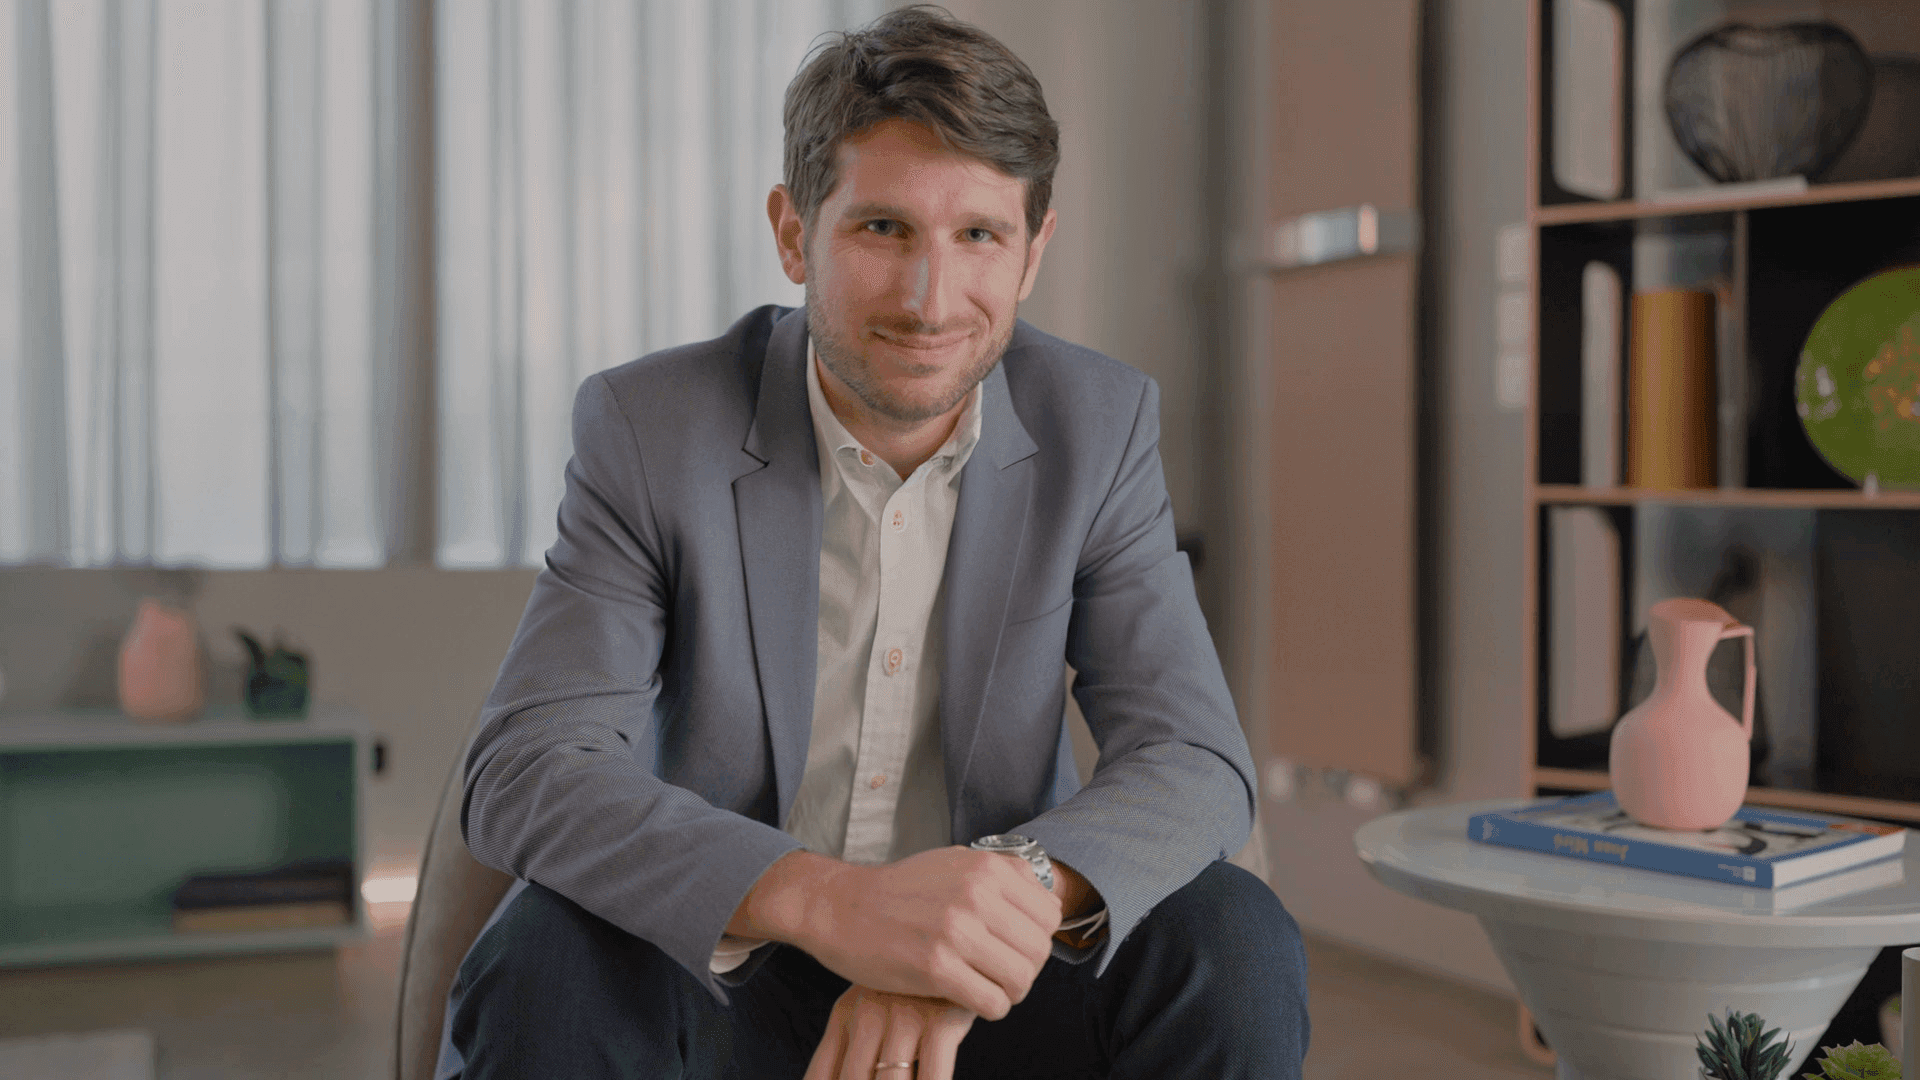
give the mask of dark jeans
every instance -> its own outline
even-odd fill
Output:
[[[459,969],[451,1038],[467,1063],[465,1080],[544,1077],[800,1079],[820,1039],[833,1004],[849,984],[798,949],[781,945],[723,1007],[673,959],[536,883],[527,887],[476,943]],[[1094,965],[1048,960],[1026,999],[1000,1022],[976,1021],[960,1048],[956,1079],[1113,1077],[1152,1080],[1299,1077],[1308,1042],[1306,958],[1296,923],[1265,883],[1240,868],[1220,861],[1156,907],[1120,946],[1104,976],[1095,979]]]

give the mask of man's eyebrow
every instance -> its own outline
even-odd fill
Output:
[[[866,202],[849,206],[842,220],[863,221],[883,218],[905,221],[911,216],[905,209],[896,205],[879,202]],[[969,227],[983,227],[1010,236],[1015,233],[1015,226],[1009,221],[990,215],[976,215],[969,219]]]

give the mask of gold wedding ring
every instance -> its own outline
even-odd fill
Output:
[[[912,1070],[916,1063],[912,1061],[905,1062],[883,1062],[877,1063],[874,1067],[875,1071],[890,1069],[901,1069]]]

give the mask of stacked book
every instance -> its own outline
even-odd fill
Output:
[[[1474,841],[1771,890],[1780,895],[1790,888],[1802,904],[1903,881],[1905,827],[1808,812],[1742,807],[1726,824],[1715,830],[1683,831],[1639,825],[1621,810],[1610,790],[1521,808],[1473,815],[1468,822],[1468,836]]]
[[[354,908],[354,870],[350,859],[300,861],[264,872],[195,875],[186,879],[172,894],[173,930],[184,933],[277,930],[344,925],[352,921]]]

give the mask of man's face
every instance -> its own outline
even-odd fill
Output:
[[[805,232],[784,186],[776,187],[768,204],[788,278],[805,285],[810,332],[828,375],[854,399],[866,420],[893,426],[914,426],[952,413],[1003,354],[1011,335],[1018,304],[1028,296],[1055,219],[1050,209],[1038,236],[1027,237],[1024,221],[1025,184],[976,159],[948,151],[931,130],[908,120],[888,119],[841,143],[839,183],[819,208],[814,227]]]

